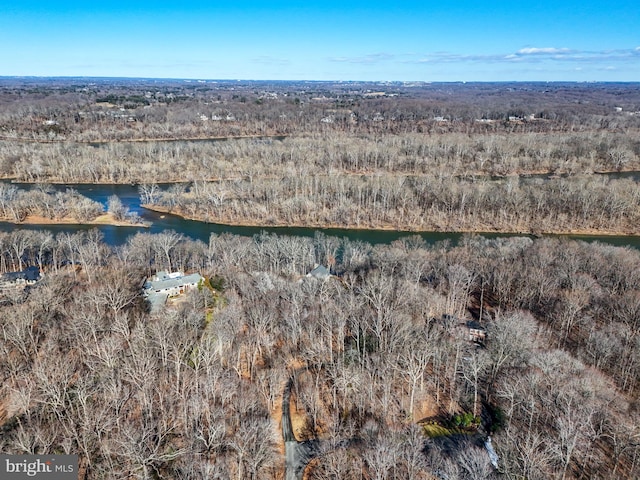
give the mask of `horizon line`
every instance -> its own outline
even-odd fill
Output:
[[[134,76],[111,76],[89,75],[0,75],[0,79],[35,79],[42,80],[53,79],[57,80],[70,79],[117,80],[144,80],[167,81],[201,82],[257,82],[300,83],[304,82],[315,83],[365,83],[388,84],[503,84],[511,83],[528,84],[534,83],[541,84],[640,84],[639,80],[493,80],[439,80],[435,81],[427,80],[366,80],[352,79],[348,80],[338,79],[327,79],[323,80],[311,79],[282,79],[228,78],[182,77],[156,77]]]

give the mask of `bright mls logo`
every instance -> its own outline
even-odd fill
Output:
[[[0,455],[0,479],[5,480],[34,479],[61,480],[77,480],[78,476],[78,457],[75,455]]]

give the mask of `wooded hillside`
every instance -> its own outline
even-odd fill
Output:
[[[108,248],[96,233],[55,236],[18,232],[2,235],[2,265],[11,266],[19,259],[46,267],[44,279],[20,294],[7,295],[1,308],[0,375],[1,450],[8,453],[80,453],[83,478],[282,478],[284,461],[279,430],[281,398],[287,379],[294,377],[292,406],[294,430],[298,440],[319,439],[323,453],[306,469],[311,478],[496,478],[481,439],[491,433],[501,472],[509,478],[636,478],[640,451],[637,406],[640,366],[640,256],[636,250],[568,241],[466,237],[459,246],[425,245],[417,238],[377,247],[318,235],[314,240],[263,235],[251,238],[212,235],[208,245],[171,232],[157,235],[138,233],[123,248]],[[151,313],[140,295],[141,279],[157,269],[199,271],[212,281],[161,312]],[[487,332],[482,345],[470,341],[467,321],[474,318]],[[323,281],[304,276],[318,263],[330,266],[336,276]],[[24,234],[23,248],[15,252],[16,236]]]

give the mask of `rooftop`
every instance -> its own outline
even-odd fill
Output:
[[[29,282],[33,282],[37,281],[40,277],[40,270],[38,266],[31,266],[22,271],[16,272],[9,272],[5,273],[0,276],[0,280],[7,282],[16,282],[20,281]]]
[[[168,273],[166,272],[158,272],[152,279],[146,282],[143,289],[152,291],[176,288],[188,284],[198,283],[202,278],[198,273],[187,275],[185,275],[181,272]]]

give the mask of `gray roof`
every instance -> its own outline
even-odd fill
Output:
[[[175,292],[179,287],[186,285],[198,284],[204,278],[198,273],[188,275],[184,275],[180,272],[170,273],[162,271],[156,274],[153,278],[144,284],[144,294],[151,307],[151,311],[159,311],[166,302],[170,294],[167,290]]]
[[[164,293],[165,294],[152,292],[148,295],[147,300],[149,302],[152,311],[156,311],[160,310],[167,300],[168,294]]]
[[[466,326],[470,329],[477,330],[485,331],[487,329],[486,328],[476,321],[472,320],[466,322]]]
[[[2,274],[0,278],[4,281],[11,282],[16,282],[20,280],[27,282],[33,282],[37,281],[40,277],[40,270],[38,266],[31,266],[20,272],[9,272]]]
[[[329,277],[330,277],[330,271],[325,267],[321,265],[319,265],[311,271],[308,275],[319,279],[325,279]]]
[[[162,277],[158,280],[153,280],[146,282],[145,289],[154,291],[157,290],[162,290],[166,289],[177,288],[183,285],[195,283],[196,284],[204,278],[198,273],[192,274],[178,277],[170,278],[166,276]]]

